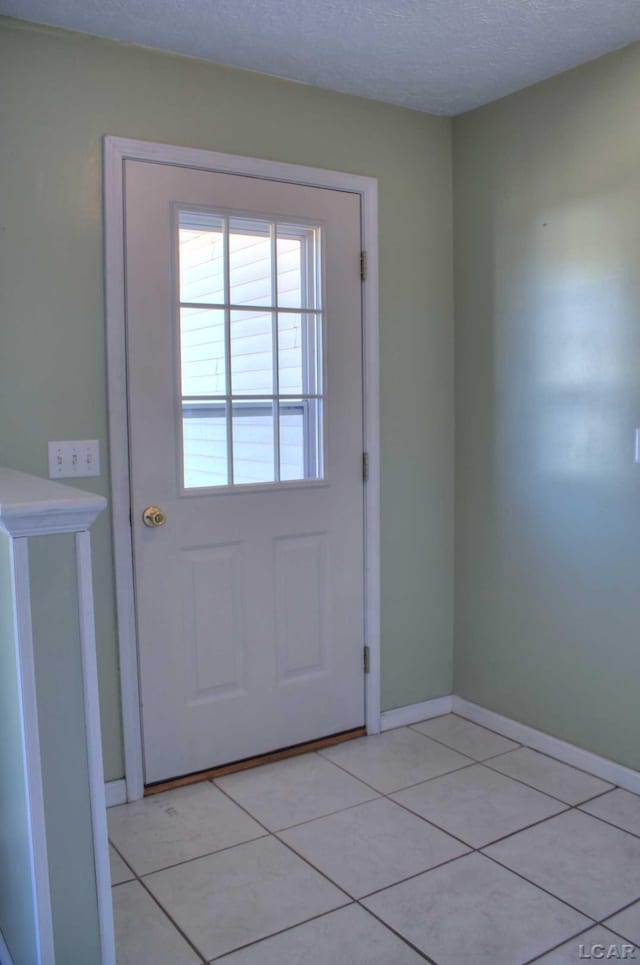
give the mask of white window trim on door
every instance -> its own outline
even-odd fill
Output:
[[[364,615],[365,643],[369,648],[369,672],[365,678],[365,718],[368,734],[380,732],[380,493],[377,179],[316,168],[124,138],[104,136],[105,282],[107,340],[109,439],[117,615],[127,800],[142,799],[144,787],[130,512],[130,491],[127,406],[124,251],[124,161],[138,160],[287,182],[360,194],[361,200],[363,249],[367,252],[367,278],[362,287],[363,355],[364,450],[368,453],[368,478],[364,491],[365,521],[365,611]]]

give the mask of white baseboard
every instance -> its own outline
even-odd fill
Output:
[[[441,697],[383,712],[381,716],[381,732],[419,722],[428,719],[446,714],[451,712],[453,699],[451,695]]]
[[[386,711],[381,714],[381,732],[405,726],[452,712],[456,713],[519,743],[551,756],[565,763],[588,772],[603,780],[640,795],[640,772],[632,769],[494,712],[455,695],[450,695]]]
[[[127,802],[127,789],[125,779],[105,783],[105,795],[107,808],[122,804]]]
[[[634,793],[640,794],[640,772],[632,769],[494,712],[455,695],[449,695],[382,712],[380,719],[380,728],[382,732],[413,724],[452,712],[469,719],[519,743],[549,755],[563,762],[588,772],[604,780]],[[105,783],[106,806],[110,807],[127,802],[127,782],[123,779]],[[0,933],[0,952],[5,954]],[[4,965],[4,958],[0,957],[0,964]]]
[[[491,729],[504,736],[555,758],[563,762],[588,772],[608,782],[619,786],[636,794],[640,794],[640,772],[632,769],[506,717],[457,696],[453,696],[453,712]]]
[[[0,932],[0,965],[13,965],[13,961],[10,954],[7,946],[1,931]]]

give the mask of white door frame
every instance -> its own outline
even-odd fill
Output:
[[[127,800],[143,798],[143,766],[130,509],[130,489],[126,362],[124,246],[124,161],[139,160],[274,180],[360,194],[363,247],[367,254],[367,278],[362,287],[364,430],[364,448],[368,453],[368,480],[364,488],[365,532],[365,585],[364,642],[369,646],[370,668],[365,680],[365,718],[368,734],[380,731],[380,493],[377,179],[316,168],[125,138],[104,136],[105,282],[107,344],[109,441],[117,615]]]

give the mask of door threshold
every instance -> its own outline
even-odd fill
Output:
[[[248,769],[330,747],[351,740],[366,736],[366,727],[362,726],[354,729],[273,751],[264,754],[205,770],[196,772],[145,786],[144,791],[145,797],[204,781],[213,779]]]

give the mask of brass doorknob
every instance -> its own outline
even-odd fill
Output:
[[[166,515],[158,506],[150,505],[143,510],[143,521],[146,526],[151,528],[163,526],[166,521]]]

